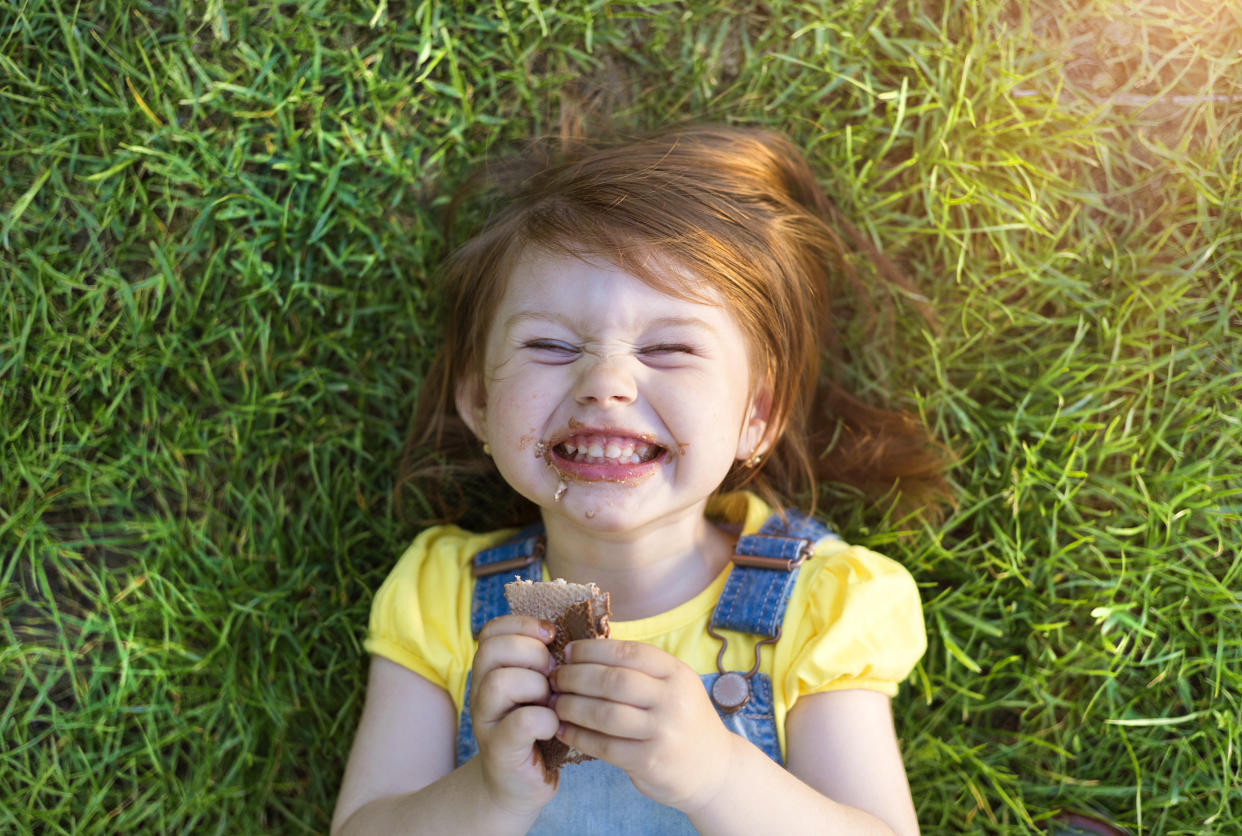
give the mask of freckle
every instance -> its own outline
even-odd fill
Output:
[[[587,510],[584,515],[586,519],[593,519],[596,515],[596,511],[592,510]]]

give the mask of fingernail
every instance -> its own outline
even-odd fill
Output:
[[[540,620],[539,627],[541,635],[545,640],[549,640],[555,636],[556,629],[554,623],[544,620]]]
[[[563,649],[562,653],[566,663],[572,662],[572,653],[573,643],[568,643]]]

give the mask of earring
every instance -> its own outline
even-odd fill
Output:
[[[490,446],[487,442],[484,442],[482,447],[484,454],[490,457],[492,453]]]
[[[757,468],[762,462],[762,453],[756,453],[745,461],[745,466],[751,468]]]

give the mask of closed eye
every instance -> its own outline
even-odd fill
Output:
[[[640,360],[649,367],[661,369],[674,369],[683,367],[693,360],[699,353],[693,346],[681,343],[659,343],[641,347],[637,353]]]
[[[685,344],[668,343],[643,347],[639,353],[646,355],[676,354],[680,353],[693,354],[695,349]]]
[[[531,350],[550,357],[568,360],[577,357],[580,353],[580,349],[576,346],[556,340],[537,339],[528,341],[522,344],[522,348]]]

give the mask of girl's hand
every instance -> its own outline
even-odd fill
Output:
[[[550,692],[547,675],[552,666],[552,657],[546,646],[553,636],[554,626],[534,618],[510,615],[491,620],[481,631],[472,669],[470,708],[486,789],[497,804],[516,813],[527,814],[538,810],[554,796],[556,787],[545,782],[542,762],[534,741],[554,737],[559,722],[555,713],[548,707]]]
[[[624,769],[639,791],[657,802],[689,812],[710,801],[725,783],[737,738],[722,724],[697,674],[674,656],[645,643],[610,640],[585,640],[571,643],[567,649],[568,664],[557,667],[550,676],[555,696],[552,704],[563,725],[557,736],[570,746]]]

